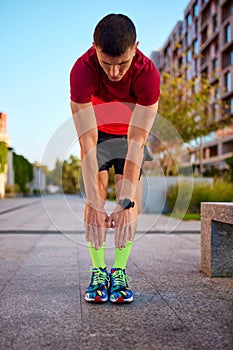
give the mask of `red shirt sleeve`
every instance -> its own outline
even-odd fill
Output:
[[[73,102],[80,103],[86,103],[91,102],[91,99],[94,93],[94,88],[96,85],[95,80],[95,75],[92,68],[86,64],[80,59],[78,59],[75,63],[71,71],[70,76],[70,97]]]
[[[141,72],[137,77],[135,81],[134,88],[134,93],[137,97],[137,103],[141,105],[147,106],[155,104],[158,100],[160,95],[160,75],[156,67],[151,60],[148,60],[148,63],[143,67]]]

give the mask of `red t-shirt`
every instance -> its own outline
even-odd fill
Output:
[[[131,65],[129,69],[120,81],[116,82],[110,81],[101,66],[99,65],[95,48],[91,47],[88,51],[77,60],[72,68],[70,76],[71,100],[77,103],[85,103],[92,102],[95,112],[98,129],[104,132],[119,135],[123,135],[127,134],[128,126],[132,113],[132,111],[136,103],[144,106],[148,106],[157,102],[160,94],[160,78],[158,70],[150,59],[144,55],[141,51],[137,49]]]

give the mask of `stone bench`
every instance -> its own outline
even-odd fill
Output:
[[[229,202],[203,202],[201,205],[201,271],[211,277],[233,277],[233,203]]]

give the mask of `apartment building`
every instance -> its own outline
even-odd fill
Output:
[[[184,19],[178,22],[160,51],[152,53],[151,58],[155,63],[160,71],[174,72],[178,75],[183,74],[187,80],[196,78],[204,74],[213,85],[218,80],[223,89],[216,91],[215,98],[219,98],[228,106],[226,111],[232,118],[233,114],[233,0],[191,0],[188,4],[184,12]],[[223,168],[224,164],[223,160],[228,157],[233,155],[233,128],[229,127],[224,133],[216,132],[210,143],[204,144],[203,155],[205,167],[214,166]],[[199,166],[199,160],[198,151],[192,148],[193,158],[194,165]],[[227,147],[223,146],[227,143]]]
[[[2,142],[6,143],[7,146],[9,146],[9,137],[7,133],[7,115],[4,113],[0,112],[0,142]]]
[[[4,113],[0,112],[0,142],[4,142],[9,149],[9,144],[10,142],[9,137],[7,133],[7,115]],[[9,168],[10,168],[8,164],[7,165],[4,172],[0,172],[0,198],[3,198],[5,195],[5,186],[7,182],[8,178]],[[8,152],[8,161],[9,159],[9,150]]]

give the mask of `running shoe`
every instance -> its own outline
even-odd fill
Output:
[[[124,269],[118,268],[113,268],[111,269],[110,278],[110,285],[109,289],[110,301],[114,303],[129,303],[133,301],[133,293],[131,289],[129,287],[127,281],[127,277]]]
[[[93,268],[91,269],[92,273],[91,282],[85,294],[85,300],[89,302],[93,302],[102,303],[108,301],[108,290],[109,274],[107,269],[106,267],[104,268]]]

